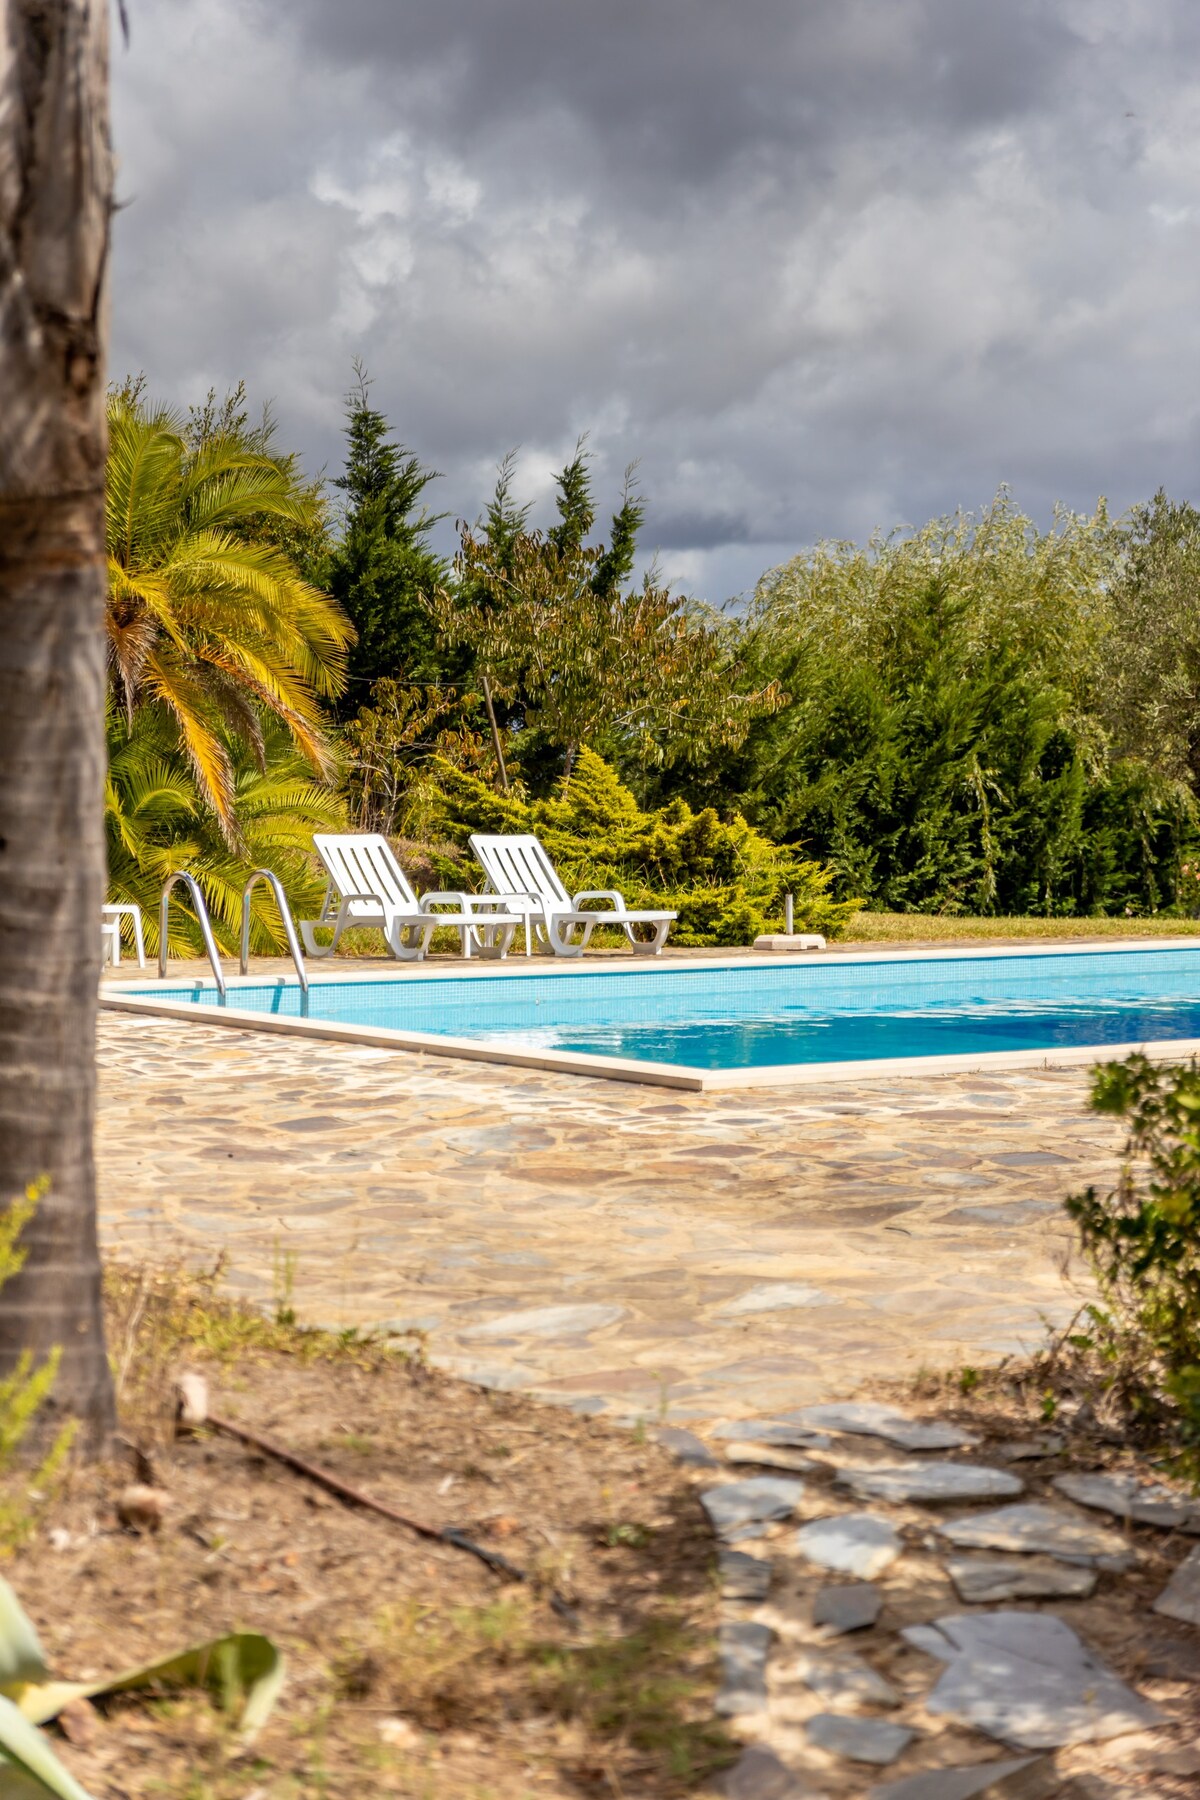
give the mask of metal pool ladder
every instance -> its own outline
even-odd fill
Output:
[[[259,868],[252,873],[243,891],[240,963],[240,972],[244,977],[248,971],[251,915],[249,905],[250,897],[256,884],[264,880],[270,887],[274,895],[302,993],[308,995],[309,983],[289,904],[279,877],[269,869]]]
[[[160,904],[158,971],[160,980],[166,978],[168,947],[168,916],[171,895],[176,885],[182,882],[188,890],[221,1001],[226,1000],[226,984],[219,956],[213,936],[208,912],[202,891],[196,878],[189,871],[177,871],[168,878],[161,891]]]

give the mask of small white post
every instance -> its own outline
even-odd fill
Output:
[[[794,935],[794,895],[788,892],[785,896],[785,931],[788,936]]]

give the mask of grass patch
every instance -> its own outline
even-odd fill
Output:
[[[105,1300],[109,1349],[121,1417],[137,1419],[143,1435],[160,1439],[171,1434],[174,1377],[190,1361],[210,1362],[225,1368],[243,1368],[248,1362],[275,1357],[295,1358],[303,1363],[344,1362],[367,1368],[399,1355],[419,1355],[419,1339],[362,1334],[353,1329],[337,1332],[303,1326],[296,1319],[284,1289],[270,1313],[230,1299],[219,1291],[228,1269],[223,1255],[206,1271],[175,1264],[160,1265],[113,1263],[105,1269]]]
[[[973,916],[877,913],[864,911],[853,915],[839,941],[917,943],[963,940],[1068,939],[1200,936],[1200,920],[1161,917],[977,917]]]
[[[735,1752],[726,1733],[705,1714],[714,1676],[711,1645],[680,1619],[667,1615],[622,1638],[606,1638],[585,1646],[553,1646],[534,1651],[541,1666],[534,1688],[553,1713],[564,1721],[578,1723],[592,1738],[614,1743],[641,1756],[643,1776],[655,1778],[657,1786],[679,1782],[685,1789],[732,1762]]]

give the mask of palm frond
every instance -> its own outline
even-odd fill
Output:
[[[148,694],[169,708],[178,727],[180,740],[202,799],[213,810],[229,843],[237,843],[239,836],[233,805],[233,776],[229,753],[212,721],[211,696],[207,682],[194,669],[176,667],[164,657],[154,655],[147,660],[144,685]]]
[[[109,565],[107,621],[112,688],[124,717],[124,746],[110,720],[110,836],[112,852],[169,872],[171,829],[193,846],[198,820],[216,832],[207,857],[242,859],[247,845],[239,819],[241,809],[269,814],[264,790],[255,800],[250,771],[260,782],[301,755],[310,769],[292,768],[278,808],[281,818],[328,810],[311,778],[331,775],[337,759],[320,702],[341,692],[353,629],[335,602],[303,579],[280,545],[264,532],[264,520],[307,531],[321,508],[317,489],[303,485],[292,458],[272,453],[268,435],[218,431],[196,443],[179,413],[124,393],[111,399],[107,513]]]

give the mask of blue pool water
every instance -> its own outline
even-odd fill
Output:
[[[306,1001],[296,985],[231,986],[227,1003],[231,1008],[403,1031],[456,1036],[491,1045],[578,1052],[706,1069],[720,1069],[1141,1042],[1200,1036],[1200,951],[1199,947],[1011,956],[978,955],[885,962],[818,961],[776,966],[644,965],[594,973],[551,973],[347,981],[315,975]],[[204,1007],[219,1003],[215,990],[198,986],[168,995]],[[161,987],[129,991],[164,998]]]

